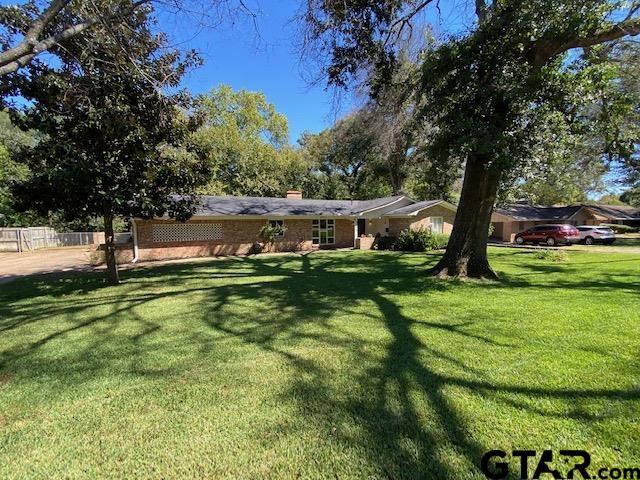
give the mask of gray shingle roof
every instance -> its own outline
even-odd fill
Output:
[[[569,218],[582,208],[582,205],[575,205],[559,207],[554,207],[540,206],[525,204],[509,204],[495,209],[495,212],[508,216],[520,221],[528,220],[541,221],[546,221],[565,220]]]
[[[330,200],[296,199],[265,197],[214,196],[199,196],[200,203],[194,215],[205,216],[242,215],[277,216],[305,215],[314,216],[355,216],[365,211],[389,204],[401,198],[400,196],[388,197],[369,200]]]
[[[426,201],[417,202],[385,213],[387,215],[409,215],[438,204],[442,202],[442,200],[428,200]]]
[[[520,221],[528,220],[537,221],[554,221],[568,220],[583,207],[588,209],[597,214],[613,219],[640,219],[640,210],[632,207],[622,206],[580,204],[565,206],[541,206],[515,203],[517,204],[508,204],[494,210],[496,212],[508,216]]]
[[[629,206],[594,205],[586,205],[587,208],[596,214],[617,220],[635,220],[640,219],[640,209]]]

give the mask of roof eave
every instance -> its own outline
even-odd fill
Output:
[[[420,212],[424,211],[439,205],[444,206],[453,211],[457,211],[457,207],[449,202],[442,200],[437,200],[433,204],[423,207],[411,212],[402,214],[397,214],[389,213],[383,215],[393,218],[404,218],[413,217],[417,216]]]
[[[408,197],[404,195],[400,195],[392,201],[360,212],[354,213],[355,216],[360,217],[368,213],[373,212],[377,210],[389,207],[389,206],[401,201],[405,199],[412,200]]]
[[[188,220],[200,219],[205,220],[240,220],[273,219],[285,219],[287,218],[296,219],[333,218],[340,219],[354,220],[357,216],[353,215],[329,214],[315,214],[293,215],[270,213],[264,214],[211,214],[213,215],[196,214],[192,215]],[[152,219],[161,220],[175,220],[165,214],[163,217],[155,217]],[[134,220],[147,220],[140,217],[135,217]]]

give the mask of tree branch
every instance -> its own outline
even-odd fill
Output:
[[[396,27],[398,28],[396,39],[399,38],[405,26],[409,25],[411,27],[410,20],[416,15],[427,6],[435,0],[423,0],[415,7],[405,15],[397,19],[389,26],[388,30],[387,35],[384,41],[384,45],[387,45]]]
[[[475,8],[476,14],[478,18],[478,23],[480,24],[484,23],[485,19],[486,19],[488,11],[487,5],[485,0],[475,0]]]
[[[586,48],[598,45],[619,39],[628,36],[636,36],[640,34],[640,18],[635,18],[624,21],[613,26],[609,29],[583,37],[577,37],[565,42],[555,42],[542,39],[534,42],[533,46],[534,58],[533,60],[534,66],[539,67],[544,65],[552,58],[574,48]]]
[[[16,46],[0,53],[0,65],[4,65],[10,62],[15,61],[29,53],[33,46],[38,42],[38,38],[42,32],[56,16],[71,0],[55,0],[31,26],[26,32],[23,40]]]
[[[105,18],[94,16],[67,28],[56,34],[41,40],[37,38],[48,23],[50,23],[60,11],[70,0],[56,0],[34,24],[29,30],[22,41],[15,47],[0,54],[0,77],[16,71],[30,62],[39,54],[48,50],[59,43],[83,32],[99,22],[109,22],[123,17],[152,0],[139,0],[133,3],[131,7],[124,11],[118,12]],[[57,9],[52,8],[55,4]]]
[[[34,54],[27,54],[5,65],[0,66],[0,77],[7,75],[16,71],[20,68],[28,64],[36,55]]]
[[[585,37],[577,38],[560,46],[560,51],[563,52],[573,48],[584,48],[612,41],[627,36],[637,36],[640,32],[640,18],[636,18],[625,21],[614,26],[610,29],[591,36]]]

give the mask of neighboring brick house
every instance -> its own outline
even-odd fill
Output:
[[[494,228],[492,238],[508,242],[513,242],[516,234],[533,226],[541,224],[567,223],[575,225],[598,225],[602,223],[614,223],[640,226],[640,209],[634,207],[587,204],[578,204],[566,206],[542,206],[525,203],[514,203],[495,208],[491,221]]]
[[[456,207],[450,203],[439,200],[429,200],[431,201],[416,202],[384,214],[388,221],[388,235],[397,237],[402,230],[408,229],[429,228],[436,232],[450,234],[452,229],[456,211]]]
[[[396,235],[404,228],[431,227],[434,231],[451,232],[456,207],[441,200],[417,202],[403,195],[362,201],[303,199],[299,191],[289,191],[286,198],[215,196],[201,197],[199,206],[194,216],[186,223],[167,219],[133,219],[133,251],[130,256],[137,261],[219,255],[240,255],[250,253],[255,243],[259,241],[259,231],[268,222],[283,224],[286,228],[284,235],[269,248],[274,251],[286,251],[354,247],[356,237],[368,235]],[[121,261],[126,261],[126,255],[120,255]]]

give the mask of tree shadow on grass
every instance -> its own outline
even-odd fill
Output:
[[[541,399],[574,399],[624,401],[640,399],[640,392],[633,390],[578,390],[542,388],[494,383],[485,378],[482,371],[423,342],[413,331],[417,325],[455,337],[465,348],[480,341],[496,349],[511,347],[488,336],[466,331],[474,322],[440,323],[409,318],[390,297],[401,294],[421,294],[426,296],[455,287],[456,282],[442,282],[417,275],[415,269],[398,266],[394,257],[370,260],[379,267],[373,276],[349,271],[342,262],[334,266],[328,259],[312,263],[307,257],[301,261],[305,279],[287,278],[269,285],[266,291],[252,286],[248,289],[228,287],[216,290],[206,321],[212,328],[285,358],[297,373],[292,376],[290,391],[281,395],[284,402],[301,402],[300,411],[316,424],[329,426],[341,419],[360,425],[360,431],[343,438],[345,447],[365,452],[375,474],[390,478],[454,478],[481,477],[478,466],[483,453],[496,446],[482,444],[471,432],[464,418],[445,392],[451,388],[463,389],[474,395],[487,397],[511,407],[541,415],[548,413],[528,403],[513,400],[514,394]],[[326,318],[341,312],[361,299],[373,302],[386,329],[391,336],[382,359],[373,360],[361,338],[344,338]],[[353,357],[370,366],[354,376],[353,391],[366,393],[347,398],[336,393],[327,380],[330,374],[319,363],[290,347],[292,343],[312,340],[316,346],[337,346],[352,350]],[[234,303],[255,299],[263,295],[281,307],[296,304],[296,314],[270,320],[248,319],[244,322],[228,321],[224,314],[225,308]],[[568,417],[590,423],[595,417],[576,406]],[[459,376],[443,374],[434,365],[444,363],[467,373]],[[321,328],[321,333],[308,334],[301,326],[308,321]],[[256,271],[266,274],[278,272],[278,266],[256,265]]]
[[[526,412],[550,417],[555,414],[537,406],[546,399],[624,402],[640,399],[636,390],[543,388],[515,383],[498,383],[486,377],[484,370],[433,342],[436,337],[461,344],[461,348],[484,348],[492,356],[515,346],[466,318],[437,321],[427,314],[414,319],[395,301],[398,296],[421,296],[429,306],[429,299],[457,288],[461,282],[433,280],[422,273],[431,260],[416,262],[417,256],[348,254],[342,255],[324,254],[287,257],[255,258],[199,265],[168,266],[124,273],[125,286],[103,291],[98,276],[50,277],[55,282],[28,282],[0,295],[0,330],[7,332],[41,323],[56,315],[68,319],[67,325],[47,332],[38,339],[0,351],[0,370],[14,371],[32,368],[34,372],[62,377],[68,373],[67,360],[81,369],[74,381],[87,381],[91,375],[101,375],[109,362],[122,361],[120,352],[98,358],[92,352],[104,353],[106,344],[125,343],[133,375],[171,378],[194,361],[192,350],[184,354],[177,350],[183,363],[165,368],[146,368],[145,363],[151,352],[147,339],[162,333],[163,323],[141,313],[141,308],[156,300],[195,298],[193,319],[204,323],[211,333],[192,328],[190,339],[203,359],[215,350],[218,338],[230,338],[282,358],[292,370],[286,389],[278,394],[281,401],[294,406],[306,423],[323,427],[348,425],[332,433],[334,442],[364,458],[370,474],[391,478],[481,478],[478,466],[482,454],[496,445],[486,445],[473,432],[464,413],[449,394],[452,388]],[[59,363],[43,365],[35,353],[48,344],[89,328],[97,328],[95,339],[74,357],[59,359]],[[330,376],[334,373],[317,353],[336,348],[349,362],[341,368],[350,368],[347,385],[336,384]],[[465,284],[465,288],[487,291],[537,285],[535,278],[509,278],[501,284]],[[580,403],[571,412],[570,418],[588,424],[595,419]],[[81,319],[81,315],[96,306],[91,294],[100,291],[100,313]],[[49,301],[24,303],[29,298],[25,286]],[[126,334],[115,332],[124,321],[137,326]],[[381,335],[373,340],[361,332],[369,329]],[[361,322],[364,330],[354,329],[352,322]],[[599,280],[588,288],[598,288]]]

